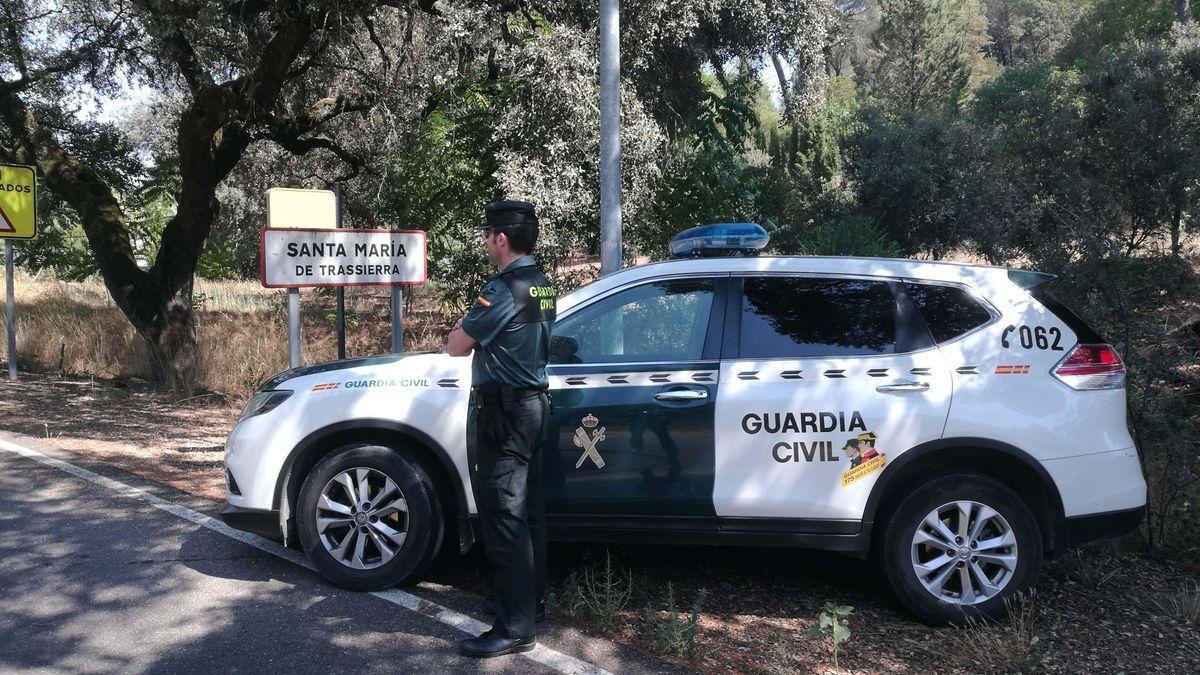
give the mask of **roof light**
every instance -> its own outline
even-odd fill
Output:
[[[758,251],[767,245],[769,236],[764,228],[754,223],[724,223],[706,225],[690,228],[676,235],[669,244],[670,253],[674,257],[683,257],[757,255]]]
[[[1115,349],[1108,344],[1082,344],[1077,346],[1057,364],[1051,373],[1070,388],[1078,390],[1117,389],[1124,387],[1126,369]]]

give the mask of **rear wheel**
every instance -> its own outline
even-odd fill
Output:
[[[1016,493],[998,481],[972,472],[938,476],[918,485],[895,506],[886,520],[879,555],[887,581],[901,603],[924,620],[939,624],[952,623],[968,617],[1000,618],[1006,611],[1006,602],[1030,589],[1040,566],[1043,552],[1041,533],[1033,513]]]
[[[442,540],[444,524],[436,487],[415,455],[404,450],[372,445],[358,444],[335,450],[317,464],[305,479],[298,500],[298,532],[307,557],[322,576],[339,586],[353,590],[379,590],[395,585],[415,581],[436,554]]]

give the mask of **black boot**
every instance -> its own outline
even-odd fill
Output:
[[[476,637],[459,641],[460,651],[465,655],[478,658],[485,658],[531,651],[536,645],[535,637],[515,638],[509,637],[503,631],[493,628]]]

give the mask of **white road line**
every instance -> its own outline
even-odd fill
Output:
[[[306,558],[299,552],[289,549],[276,542],[231,527],[220,520],[166,500],[158,496],[8,440],[0,439],[0,449],[34,460],[108,489],[123,496],[141,501],[161,510],[247,544],[300,566],[313,570]],[[395,588],[369,594],[396,605],[419,613],[470,635],[477,635],[491,626],[469,616]],[[522,656],[566,675],[611,675],[607,671],[585,661],[538,644],[535,649]]]

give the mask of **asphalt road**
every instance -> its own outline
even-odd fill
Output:
[[[587,670],[592,662],[612,672],[658,670],[662,667],[614,645],[582,637],[569,630],[552,629],[550,658],[540,663],[520,655],[480,661],[458,655],[455,643],[467,634],[432,616],[437,610],[414,611],[375,596],[338,589],[303,567],[173,513],[105,485],[0,449],[0,662],[1,672],[278,672],[282,671],[431,672],[458,671],[533,674]],[[176,505],[189,498],[118,472],[88,467]],[[433,601],[452,606],[457,597],[451,589]],[[55,453],[58,457],[82,466],[78,459]]]

